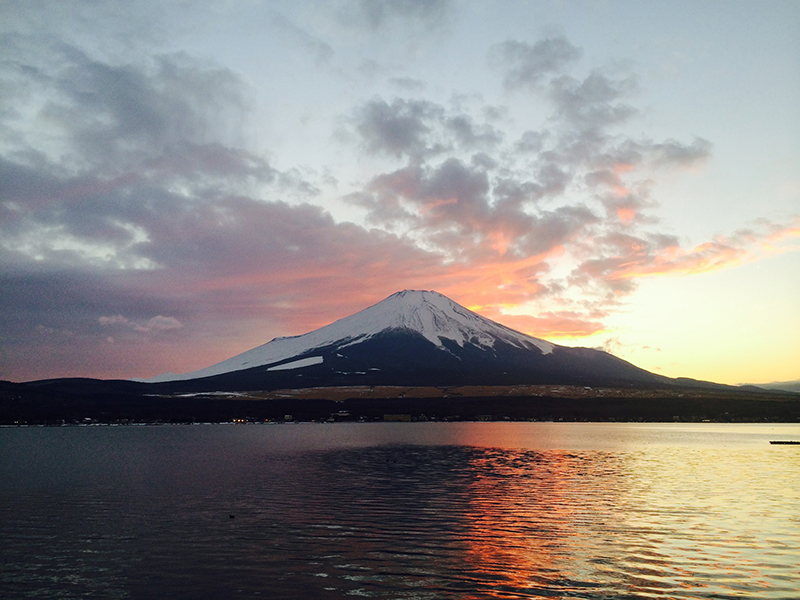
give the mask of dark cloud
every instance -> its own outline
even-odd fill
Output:
[[[624,139],[613,144],[606,142],[605,147],[593,156],[590,166],[598,170],[590,174],[599,183],[618,185],[622,179],[619,175],[643,166],[662,168],[692,168],[701,164],[711,156],[712,143],[700,138],[695,138],[689,145],[673,139],[658,143],[651,140]]]
[[[664,166],[691,167],[703,162],[711,155],[712,143],[702,138],[695,138],[691,144],[687,145],[672,139],[669,139],[662,143],[652,145],[652,149],[654,156],[654,163],[659,166]]]
[[[487,154],[483,152],[479,152],[472,155],[470,159],[470,163],[475,167],[486,170],[490,170],[495,169],[499,165],[498,161],[493,158]]]
[[[54,265],[25,262],[14,265],[13,258],[2,252],[3,267],[0,271],[0,300],[5,308],[0,313],[0,330],[2,334],[0,378],[30,379],[43,377],[106,373],[123,376],[136,360],[129,356],[127,360],[104,353],[108,337],[112,334],[130,350],[130,344],[142,340],[143,334],[130,329],[124,332],[110,331],[97,320],[110,312],[127,314],[129,319],[145,324],[154,317],[165,314],[176,320],[185,318],[190,305],[182,305],[165,295],[150,296],[129,288],[104,272],[95,272],[89,269],[58,268]],[[147,338],[178,343],[183,337],[182,331],[178,329],[172,331],[154,331]]]
[[[449,158],[436,167],[409,167],[375,178],[368,187],[367,193],[351,197],[352,201],[368,209],[372,221],[381,224],[404,222],[413,233],[451,258],[475,260],[490,257],[512,260],[550,252],[555,247],[565,243],[598,218],[592,211],[581,205],[559,207],[554,210],[533,210],[532,203],[547,193],[547,184],[499,178],[493,180],[480,164],[467,164],[455,158]]]
[[[493,47],[490,54],[491,59],[507,68],[504,83],[508,88],[519,88],[540,85],[547,75],[561,72],[566,65],[579,59],[583,52],[562,36],[556,36],[538,41],[532,45],[522,42],[511,40],[504,42]]]
[[[418,161],[430,156],[453,150],[470,151],[480,148],[492,148],[503,142],[503,133],[488,124],[475,122],[471,116],[462,112],[451,113],[442,106],[432,102],[419,100],[394,99],[390,103],[380,98],[376,98],[359,108],[355,115],[355,125],[364,147],[370,153],[381,154]]]
[[[543,132],[525,131],[515,145],[516,152],[537,153],[542,150],[547,134]]]
[[[267,183],[275,179],[275,171],[264,162],[241,150],[233,150],[217,145],[195,146],[187,144],[175,148],[176,152],[146,165],[141,170],[112,177],[100,174],[60,175],[56,165],[49,170],[21,165],[0,159],[0,172],[6,175],[0,185],[0,232],[17,247],[26,248],[41,259],[72,262],[85,260],[89,256],[97,255],[94,260],[105,260],[110,265],[159,264],[162,257],[149,251],[148,243],[169,242],[177,233],[170,228],[186,225],[190,214],[196,214],[215,206],[220,219],[226,213],[225,195],[240,193],[254,181]]]
[[[242,122],[249,105],[248,92],[238,76],[231,71],[205,64],[184,54],[154,57],[143,64],[113,64],[92,58],[84,50],[57,40],[17,36],[6,46],[7,54],[1,71],[11,93],[9,100],[36,114],[39,135],[34,134],[26,118],[7,116],[3,124],[4,132],[19,142],[19,152],[42,153],[64,157],[63,167],[74,169],[101,169],[108,172],[116,168],[127,168],[171,151],[176,144],[234,143],[240,135]]]
[[[468,148],[495,145],[503,141],[503,134],[487,124],[480,125],[476,125],[468,115],[458,115],[447,119],[445,125],[455,136],[460,146]]]
[[[537,182],[527,181],[521,181],[516,178],[507,178],[499,177],[494,180],[493,193],[496,202],[501,205],[508,205],[516,207],[537,201],[544,196],[544,186]]]
[[[398,157],[407,156],[417,157],[431,150],[427,145],[427,135],[431,130],[430,122],[442,116],[442,108],[432,102],[423,101],[396,99],[390,104],[381,99],[375,99],[359,109],[357,116],[357,128],[368,151],[376,153],[384,153]]]
[[[550,84],[550,94],[557,107],[558,115],[574,126],[583,129],[595,130],[606,127],[622,124],[637,112],[635,108],[620,101],[636,88],[636,78],[632,76],[614,79],[594,71],[582,81],[566,76],[557,77]]]
[[[222,349],[213,355],[218,358],[263,342],[267,332],[290,334],[312,323],[319,326],[412,282],[434,288],[433,281],[442,277],[441,259],[393,236],[348,224],[338,224],[320,207],[235,197],[206,201],[163,194],[120,213],[146,237],[134,245],[123,240],[106,240],[117,259],[90,260],[78,250],[65,257],[64,250],[50,249],[49,253],[32,257],[27,249],[3,251],[0,279],[4,352],[16,354],[4,367],[27,379],[42,375],[35,362],[27,361],[14,349],[41,346],[41,351],[56,356],[69,344],[85,357],[98,354],[95,365],[78,370],[124,376],[124,366],[112,363],[102,354],[108,338],[155,353],[164,363],[153,369],[202,367],[191,361],[191,352],[178,362],[167,353],[171,344],[201,344],[202,336],[215,336]],[[114,204],[95,217],[102,227],[109,227],[114,213]],[[245,323],[258,323],[258,327],[248,333]],[[322,295],[331,295],[337,299],[319,303]],[[231,342],[245,345],[231,348]]]

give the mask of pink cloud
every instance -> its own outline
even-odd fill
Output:
[[[616,247],[626,253],[585,261],[579,269],[591,276],[608,282],[646,277],[674,275],[689,275],[733,267],[754,260],[767,253],[780,252],[785,249],[774,245],[792,238],[800,237],[800,225],[783,225],[762,221],[757,224],[759,228],[738,231],[729,237],[721,236],[687,250],[675,245],[652,249],[646,241],[616,236]]]
[[[485,315],[510,327],[537,337],[548,339],[569,338],[578,338],[588,336],[605,331],[603,320],[607,313],[591,315],[573,311],[545,311],[535,315],[509,315],[495,310],[493,311],[485,311]]]

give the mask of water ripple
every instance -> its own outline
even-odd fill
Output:
[[[29,439],[41,445],[27,449],[42,459],[25,458],[25,437],[15,432],[17,459],[0,461],[0,589],[4,598],[338,598],[356,596],[375,598],[797,598],[800,587],[800,455],[717,445],[643,445],[611,450],[505,447],[503,437],[484,444],[365,443],[349,428],[350,445],[321,444],[305,429],[306,442],[289,447],[274,444],[292,427],[276,428],[212,428],[195,435],[196,428],[133,429],[81,438],[82,430]],[[528,435],[544,430],[531,423]]]

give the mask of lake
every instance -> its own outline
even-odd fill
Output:
[[[151,599],[328,598],[352,597],[430,599],[447,598],[800,598],[800,446],[770,446],[770,439],[800,439],[799,424],[620,424],[502,423],[376,423],[0,428],[0,598]]]

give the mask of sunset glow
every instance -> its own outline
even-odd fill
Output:
[[[601,347],[650,371],[732,383],[799,378],[800,304],[800,136],[800,64],[796,45],[797,3],[698,5],[691,23],[668,3],[601,3],[368,2],[345,0],[324,6],[305,2],[157,4],[146,1],[124,6],[112,3],[3,3],[0,9],[3,105],[0,115],[0,378],[18,381],[69,375],[124,378],[197,370],[280,336],[299,335],[361,310],[402,289],[433,289],[502,324],[558,343]],[[751,339],[731,335],[743,322],[759,324]]]

